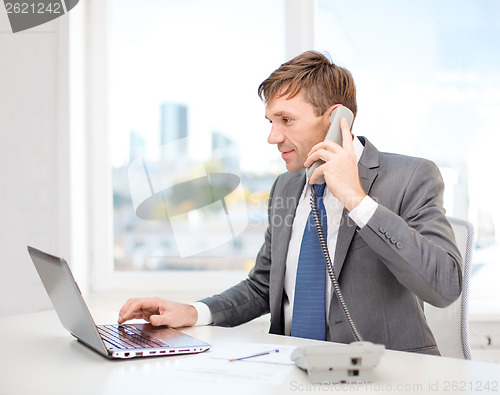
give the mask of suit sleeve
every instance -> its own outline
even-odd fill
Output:
[[[401,192],[399,215],[380,204],[366,226],[360,229],[359,233],[366,242],[398,280],[403,285],[424,301],[438,307],[446,307],[459,297],[461,290],[461,274],[462,260],[456,244],[452,228],[445,216],[442,204],[444,184],[437,166],[429,161],[420,161],[406,182],[406,186]]]
[[[269,312],[269,288],[271,257],[271,235],[270,226],[268,225],[265,235],[264,243],[257,256],[255,265],[245,280],[219,294],[200,300],[204,303],[207,304],[212,315],[214,325],[223,326],[236,326],[251,320]],[[268,206],[268,217],[270,215],[274,190],[277,182],[276,180],[271,190]]]

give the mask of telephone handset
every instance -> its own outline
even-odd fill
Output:
[[[354,337],[358,342],[363,341],[363,338],[357,329],[352,319],[342,294],[336,277],[334,271],[323,230],[319,216],[316,201],[316,195],[314,189],[311,184],[311,193],[310,202],[316,229],[329,276],[332,284],[332,287],[343,310]],[[346,106],[339,106],[333,110],[330,116],[330,127],[326,135],[325,140],[331,140],[342,146],[342,134],[340,126],[340,120],[345,117],[350,128],[352,125],[354,115]],[[325,162],[319,159],[309,167],[307,171],[308,178],[317,167]],[[315,183],[320,184],[325,183],[325,179],[322,175]]]
[[[353,122],[354,116],[350,109],[344,106],[339,106],[333,110],[330,116],[330,126],[325,138],[325,140],[330,140],[342,146],[342,134],[340,126],[340,119],[345,118],[350,128]],[[319,160],[310,166],[307,170],[307,178],[309,179],[316,168],[326,162]],[[317,179],[316,184],[322,184],[326,182],[323,176],[321,176]]]
[[[385,350],[385,346],[364,341],[353,321],[342,294],[339,284],[335,275],[318,211],[315,190],[311,184],[310,204],[316,229],[332,287],[346,318],[348,324],[356,341],[349,345],[309,346],[299,347],[291,354],[291,358],[299,368],[306,370],[312,383],[346,383],[363,381],[367,382],[373,380],[373,370]],[[343,105],[333,110],[330,116],[330,127],[325,138],[333,141],[342,146],[342,135],[340,127],[340,120],[345,117],[351,128],[353,120],[353,113]],[[309,179],[313,171],[324,162],[320,160],[314,162],[306,172]],[[321,185],[325,182],[324,177],[320,176],[316,183]]]

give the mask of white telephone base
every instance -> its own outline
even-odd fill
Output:
[[[311,383],[345,383],[368,382],[373,381],[373,369],[378,363],[385,350],[385,346],[364,341],[365,342],[354,342],[348,345],[342,344],[333,344],[299,347],[292,352],[291,359],[300,368],[307,371]]]

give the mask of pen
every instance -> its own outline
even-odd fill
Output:
[[[247,356],[236,358],[230,359],[229,362],[233,362],[235,361],[247,359],[259,356],[261,356],[269,354],[276,352],[279,352],[279,349],[274,349],[272,350],[263,352]]]

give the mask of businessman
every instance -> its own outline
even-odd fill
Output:
[[[353,320],[364,339],[393,349],[439,355],[435,340],[426,322],[423,311],[423,301],[443,308],[457,299],[461,291],[461,258],[443,208],[443,182],[437,166],[428,160],[380,152],[365,137],[353,136],[345,119],[341,120],[343,146],[324,139],[329,126],[329,115],[340,105],[347,107],[356,115],[356,89],[350,72],[336,65],[320,52],[308,51],[283,64],[261,83],[257,92],[266,104],[265,115],[271,124],[268,143],[277,145],[288,171],[277,178],[271,190],[268,206],[269,225],[265,233],[265,240],[247,279],[219,294],[189,305],[157,299],[130,299],[121,309],[119,323],[135,318],[143,318],[155,325],[178,327],[205,324],[235,326],[271,312],[270,333],[349,343],[355,339],[328,277],[317,235],[311,221],[310,195],[319,176],[324,176],[326,188],[314,187],[319,209],[326,219],[322,223],[335,274]],[[307,179],[305,170],[319,159],[325,162]]]

